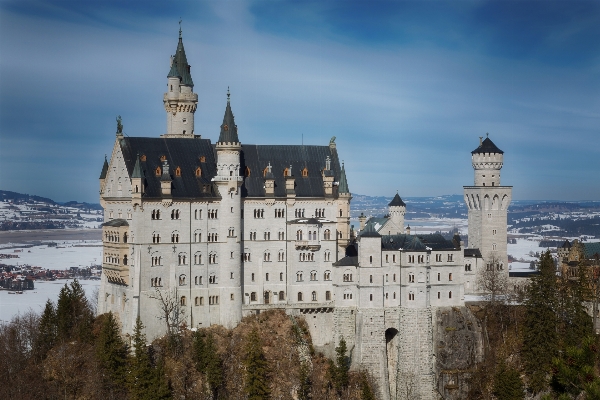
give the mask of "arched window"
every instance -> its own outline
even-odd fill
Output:
[[[327,228],[324,232],[324,240],[330,240],[331,238],[331,231],[328,229]]]
[[[285,296],[283,291],[280,291],[279,294],[279,301],[283,301],[285,300]]]
[[[175,175],[178,177],[182,176],[181,175],[181,168],[178,166],[175,170]],[[184,132],[185,134],[185,131]]]
[[[182,306],[186,306],[187,300],[186,302],[186,297],[184,296],[183,295],[180,299],[180,305]]]
[[[128,261],[127,255],[124,255],[123,260],[123,265],[127,265]]]
[[[302,230],[298,230],[297,233],[297,239],[295,239],[299,241],[302,240],[303,237]]]
[[[302,175],[303,177],[307,177],[308,175],[308,169],[305,167],[302,171]]]
[[[303,301],[303,296],[302,292],[298,292],[297,298],[299,302]]]
[[[312,302],[313,301],[317,301],[317,295],[316,291],[313,291],[311,295]]]
[[[179,285],[182,286],[186,284],[186,275],[183,275],[183,274],[179,276]]]
[[[155,170],[155,175],[157,176],[161,176],[161,169],[159,165]]]
[[[312,281],[316,281],[317,279],[317,272],[315,271],[311,271],[310,276],[310,280]]]
[[[195,171],[195,176],[197,177],[201,177],[202,173],[202,171],[200,167],[197,167]]]
[[[289,172],[288,168],[285,168],[283,172],[283,176],[285,177],[289,176]]]

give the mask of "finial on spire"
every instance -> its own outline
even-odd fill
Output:
[[[229,104],[230,100],[230,90],[228,85],[227,96],[227,101]]]
[[[486,138],[490,137],[489,136],[489,133],[486,132]]]
[[[183,38],[182,37],[182,30],[181,26],[182,22],[182,20],[180,17],[179,24],[179,39]]]

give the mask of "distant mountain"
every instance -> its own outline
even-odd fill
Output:
[[[9,191],[0,190],[0,201],[7,201],[29,203],[46,203],[49,205],[62,205],[68,207],[93,210],[103,210],[99,203],[90,203],[73,201],[65,202],[56,202],[51,199],[35,195],[25,194]]]

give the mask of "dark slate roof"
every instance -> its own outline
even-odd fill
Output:
[[[566,249],[570,249],[572,246],[570,242],[568,241],[570,240],[566,240],[561,247],[561,248]]]
[[[345,170],[344,163],[342,163],[341,175],[340,176],[338,193],[350,193],[347,181]]]
[[[173,57],[173,63],[169,72],[168,77],[176,76],[180,78],[183,85],[189,86],[193,87],[194,86],[190,71],[191,67],[188,63],[183,44],[182,39],[181,30],[179,34],[179,39],[177,48],[176,53]]]
[[[336,149],[328,146],[300,145],[243,145],[241,155],[241,170],[244,174],[248,168],[250,172],[250,176],[245,177],[242,189],[242,197],[265,197],[263,171],[270,162],[275,182],[274,193],[276,197],[286,197],[284,170],[292,165],[292,174],[295,179],[295,191],[296,197],[324,197],[323,179],[321,172],[325,167],[326,158],[329,156],[331,160],[331,168],[337,181],[340,176],[341,171]],[[301,172],[306,167],[309,176],[303,177]],[[334,187],[334,196],[337,194]]]
[[[140,161],[140,166],[144,182],[144,198],[161,198],[161,176],[156,176],[155,171],[157,167],[163,167],[160,157],[164,155],[169,166],[169,174],[172,181],[171,197],[178,198],[202,197],[206,198],[215,197],[211,190],[203,192],[203,185],[212,185],[211,180],[217,173],[212,143],[208,139],[192,138],[151,138],[125,137],[119,141],[129,175],[132,176],[136,160],[136,155],[145,156],[145,161]],[[201,177],[196,177],[195,172],[197,167],[201,168],[202,173]],[[175,176],[176,167],[181,167],[181,176]],[[200,156],[205,156],[205,163],[200,162]]]
[[[464,249],[464,256],[467,257],[471,257],[482,258],[482,255],[479,249]]]
[[[387,250],[397,250],[401,249],[406,250],[425,251],[427,247],[431,248],[433,250],[458,250],[452,242],[452,241],[445,239],[442,235],[438,234],[414,235],[401,234],[399,235],[382,235],[382,249]]]
[[[392,200],[388,205],[389,206],[400,206],[405,207],[406,205],[402,200],[397,192],[395,196]]]
[[[102,224],[101,226],[115,227],[128,226],[129,226],[128,222],[124,219],[113,219]]]
[[[139,153],[138,156],[136,158],[136,162],[132,173],[131,178],[142,178],[142,174],[139,157]]]
[[[494,153],[503,154],[503,151],[501,150],[487,137],[478,148],[473,151],[472,150],[472,154],[476,154],[476,153],[480,154],[485,153]]]
[[[347,256],[332,264],[334,265],[333,266],[339,267],[340,266],[357,266],[358,264],[358,257],[349,257]]]
[[[234,116],[231,109],[230,102],[230,94],[228,88],[227,97],[227,103],[222,125],[221,126],[220,134],[218,142],[233,143],[238,143],[239,141],[237,130],[237,126],[235,123]]]
[[[99,180],[100,179],[105,179],[107,174],[108,168],[109,166],[105,155],[105,158],[101,173]]]
[[[584,250],[584,255],[586,259],[590,259],[595,258],[598,256],[600,259],[600,242],[595,242],[591,243],[582,243]]]

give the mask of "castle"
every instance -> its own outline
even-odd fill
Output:
[[[124,332],[131,333],[137,317],[141,318],[150,339],[165,333],[166,302],[176,300],[177,323],[196,328],[218,324],[232,329],[244,316],[275,308],[284,308],[288,314],[306,318],[316,348],[330,354],[343,336],[351,350],[353,367],[367,367],[377,380],[382,398],[400,398],[398,389],[411,379],[423,399],[434,398],[432,314],[439,307],[464,306],[464,294],[477,292],[476,277],[479,270],[493,268],[506,273],[506,214],[512,188],[499,186],[503,154],[488,137],[471,153],[476,182],[464,188],[469,214],[469,248],[463,248],[458,237],[448,241],[438,234],[414,235],[403,225],[406,206],[397,193],[389,206],[389,217],[361,219],[361,231],[356,235],[349,224],[351,195],[343,163],[340,163],[334,138],[326,145],[253,145],[240,142],[228,91],[223,121],[216,144],[194,133],[194,115],[198,101],[180,33],[177,49],[172,59],[163,101],[167,117],[167,134],[152,138],[123,136],[120,122],[110,160],[105,159],[100,178],[100,200],[104,209],[103,240],[103,271],[97,311],[118,314]]]

